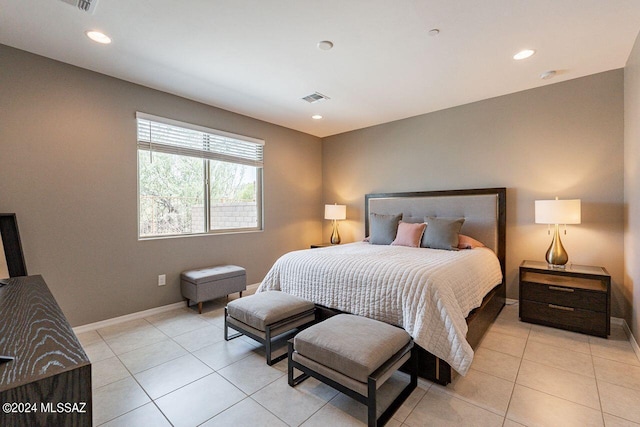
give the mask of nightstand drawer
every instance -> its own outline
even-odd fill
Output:
[[[593,311],[606,312],[607,306],[607,293],[554,285],[526,282],[522,282],[521,287],[522,299],[532,301],[589,310]]]
[[[525,300],[521,300],[520,305],[520,317],[524,321],[555,327],[559,327],[578,332],[582,332],[605,337],[607,336],[607,329],[608,323],[607,314],[603,312],[600,313],[582,309],[563,306],[557,304],[543,303]]]

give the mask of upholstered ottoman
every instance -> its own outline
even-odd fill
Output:
[[[222,266],[209,267],[181,272],[181,292],[183,297],[187,298],[187,307],[190,301],[198,303],[198,310],[201,315],[202,312],[202,302],[226,296],[231,293],[239,292],[241,298],[242,293],[246,288],[246,272],[244,268],[233,265],[220,265]]]
[[[369,318],[346,314],[339,314],[312,326],[296,335],[288,344],[288,383],[292,387],[311,376],[368,406],[368,426],[384,425],[417,386],[417,358],[412,354],[413,342],[407,331]],[[377,391],[384,382],[409,360],[410,382],[382,414],[378,419],[376,399]],[[299,370],[303,373],[294,379],[294,368]]]
[[[272,359],[272,345],[277,342],[291,337],[295,332],[314,323],[316,319],[315,312],[315,305],[311,302],[295,296],[279,291],[270,291],[266,292],[260,292],[250,296],[230,302],[225,308],[224,336],[227,341],[241,335],[245,335],[265,345],[267,365],[271,365],[287,357],[287,353]],[[228,329],[230,327],[240,332],[229,337]]]

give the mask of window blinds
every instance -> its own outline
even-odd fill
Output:
[[[264,141],[257,139],[199,126],[138,112],[136,116],[137,122],[137,145],[139,149],[154,151],[187,156],[204,158],[242,164],[257,167],[263,167],[263,151]]]

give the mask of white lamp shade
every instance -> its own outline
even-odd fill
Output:
[[[340,205],[334,204],[332,205],[325,205],[325,213],[324,218],[330,220],[346,220],[346,205]]]
[[[580,199],[564,200],[559,200],[535,200],[535,223],[542,224],[581,224],[581,203]]]

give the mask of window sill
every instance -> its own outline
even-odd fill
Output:
[[[181,238],[198,237],[217,236],[221,235],[240,234],[260,233],[264,231],[264,229],[253,229],[249,230],[243,229],[245,230],[228,230],[203,233],[184,234],[168,235],[145,236],[143,237],[139,236],[137,240],[140,241],[156,240],[171,239]]]

